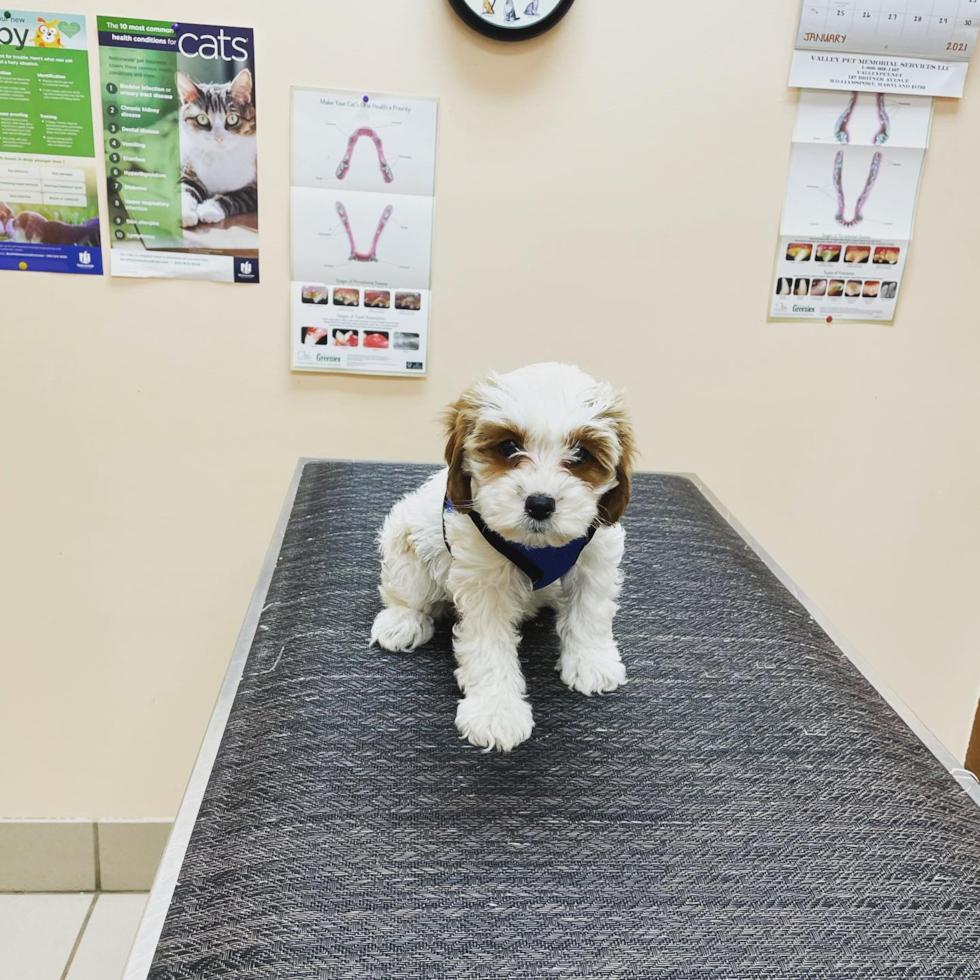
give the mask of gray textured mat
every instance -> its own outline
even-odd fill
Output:
[[[980,976],[980,810],[700,495],[681,478],[640,476],[627,521],[626,586],[616,630],[632,682],[616,694],[589,700],[563,688],[553,668],[557,651],[550,618],[525,626],[523,658],[537,723],[531,741],[508,756],[482,754],[457,738],[453,723],[456,700],[448,628],[416,655],[390,655],[366,647],[370,624],[379,604],[373,537],[388,506],[428,471],[416,466],[311,462],[305,469],[267,601],[152,967],[151,978],[672,978],[947,978]]]

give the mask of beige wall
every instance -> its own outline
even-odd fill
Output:
[[[263,282],[260,287],[3,274],[0,341],[2,603],[0,685],[0,816],[165,816],[175,812],[297,456],[437,459],[441,449],[435,414],[463,384],[486,369],[542,359],[572,359],[629,387],[647,469],[696,470],[951,750],[962,758],[980,683],[975,598],[978,582],[980,472],[976,242],[980,183],[980,66],[974,67],[964,102],[938,104],[912,258],[895,326],[768,324],[765,312],[796,102],[785,81],[798,4],[787,0],[712,6],[714,21],[695,37],[680,10],[658,21],[661,4],[631,0],[580,0],[558,32],[527,45],[497,46],[463,29],[442,0],[343,0],[293,6],[303,14],[278,18],[268,3],[211,1],[207,19],[257,28]],[[431,376],[424,382],[295,375],[287,371],[288,94],[292,83],[441,97]],[[205,20],[200,3],[119,3],[101,12]]]

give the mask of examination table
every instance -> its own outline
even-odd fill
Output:
[[[615,630],[631,680],[618,692],[590,699],[564,688],[554,668],[558,646],[550,614],[524,627],[521,657],[537,723],[530,740],[508,755],[482,753],[459,738],[453,723],[457,699],[449,623],[421,651],[396,655],[368,647],[370,624],[380,606],[375,535],[390,505],[432,471],[426,466],[303,460],[297,471],[130,958],[125,979],[278,978],[293,980],[447,978],[632,978],[674,980],[955,978],[980,976],[980,790],[898,700],[823,631],[806,599],[692,478],[639,474],[626,520],[625,585]]]

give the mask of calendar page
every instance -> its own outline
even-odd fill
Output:
[[[973,54],[980,28],[980,0],[804,0],[791,70],[790,85],[800,87],[900,93],[936,96],[961,97],[968,63]]]

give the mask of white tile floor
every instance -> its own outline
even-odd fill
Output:
[[[82,893],[78,894],[0,894],[0,975],[11,980],[117,980],[121,977],[147,897],[143,894]]]

